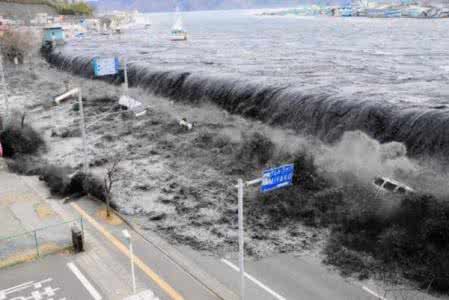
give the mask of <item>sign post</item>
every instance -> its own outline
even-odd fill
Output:
[[[124,90],[124,95],[128,95],[129,84],[128,79],[128,75],[127,62],[127,58],[125,55],[123,67],[124,69],[124,85],[125,83]]]
[[[97,77],[117,74],[119,69],[120,65],[119,59],[117,57],[107,58],[100,58],[98,57],[93,59],[93,67],[95,76]]]
[[[292,185],[293,176],[294,172],[294,164],[288,164],[282,166],[264,171],[262,179],[261,192],[268,192],[274,190]]]
[[[120,105],[125,107],[134,113],[137,118],[145,114],[146,114],[146,109],[141,102],[137,101],[132,98],[128,96],[129,85],[128,72],[128,60],[126,56],[122,60],[123,66],[124,78],[123,95],[120,97],[119,102]],[[118,57],[111,58],[95,58],[93,61],[93,65],[94,73],[96,77],[111,75],[114,75],[118,73],[120,69],[120,61]]]
[[[264,193],[292,185],[294,172],[294,164],[288,164],[279,167],[270,169],[263,172],[262,178],[257,179],[245,182],[241,179],[238,179],[237,187],[238,191],[238,227],[239,249],[240,283],[240,300],[244,300],[245,290],[245,282],[244,259],[244,230],[243,205],[244,187],[259,184],[261,184],[260,191]]]

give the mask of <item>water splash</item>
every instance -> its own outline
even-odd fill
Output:
[[[326,142],[335,142],[347,131],[361,130],[382,143],[396,141],[406,145],[408,153],[413,156],[432,156],[444,161],[449,153],[449,135],[445,133],[449,125],[449,117],[448,108],[444,106],[433,107],[411,106],[406,107],[383,101],[357,99],[352,96],[345,97],[322,93],[305,93],[300,87],[288,85],[277,85],[231,77],[187,72],[157,70],[141,64],[130,64],[128,73],[130,85],[142,88],[157,95],[184,102],[197,103],[201,101],[210,101],[222,107],[231,113],[238,114],[265,122],[271,125],[292,129],[299,133],[314,135]],[[90,58],[81,56],[67,56],[60,53],[52,53],[47,56],[48,61],[59,68],[89,78],[93,78],[93,71]],[[109,77],[104,79],[114,83],[120,83],[121,77]]]

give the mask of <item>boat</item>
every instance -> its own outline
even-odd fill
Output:
[[[177,9],[175,22],[172,28],[171,35],[171,40],[174,41],[183,41],[187,40],[187,31],[183,28],[182,19],[179,13],[179,9]]]

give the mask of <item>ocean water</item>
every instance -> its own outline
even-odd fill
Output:
[[[412,155],[428,154],[449,157],[449,60],[449,41],[447,37],[448,19],[387,19],[308,17],[280,17],[258,16],[256,11],[184,12],[183,17],[185,28],[190,34],[187,42],[170,42],[170,31],[175,18],[173,14],[150,14],[151,29],[129,30],[124,34],[108,36],[94,34],[72,41],[48,57],[50,62],[64,69],[87,76],[92,76],[91,59],[96,56],[119,56],[128,58],[131,84],[176,100],[193,102],[207,99],[232,112],[279,126],[291,128],[299,132],[317,136],[326,141],[335,141],[347,130],[361,130],[382,142],[397,141],[404,143]]]
[[[395,102],[401,101],[425,105],[434,105],[447,102],[449,98],[449,42],[447,35],[449,20],[386,19],[312,17],[267,17],[257,16],[258,11],[231,11],[193,12],[183,13],[183,22],[189,33],[189,40],[185,42],[170,42],[170,30],[174,20],[174,14],[148,14],[153,26],[148,30],[130,30],[120,37],[92,36],[71,42],[64,52],[72,54],[82,53],[91,56],[126,55],[131,63],[144,63],[158,69],[225,75],[266,82],[344,94],[353,94],[359,97],[382,99]]]

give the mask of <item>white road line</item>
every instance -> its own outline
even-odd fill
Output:
[[[0,290],[0,300],[3,300],[7,298],[5,297],[9,294],[20,291],[26,289],[32,285],[34,281],[29,281],[16,286],[12,287],[2,290]]]
[[[95,300],[102,300],[102,297],[98,292],[87,279],[76,266],[73,262],[67,264],[67,265],[69,268],[79,280],[88,291],[93,298]]]
[[[376,293],[368,288],[369,287],[363,286],[363,290],[365,290],[367,292],[380,300],[388,300],[388,299],[381,296]]]
[[[257,285],[276,298],[276,299],[281,300],[285,300],[287,299],[283,297],[268,287],[252,276],[245,272],[245,277],[246,277],[252,281]],[[222,259],[220,260],[231,268],[238,272],[240,272],[240,269],[232,263],[229,261],[225,259]]]
[[[16,286],[5,289],[0,291],[1,292],[9,292],[23,287],[26,286],[32,285],[34,281],[28,281],[30,282],[26,282]]]

